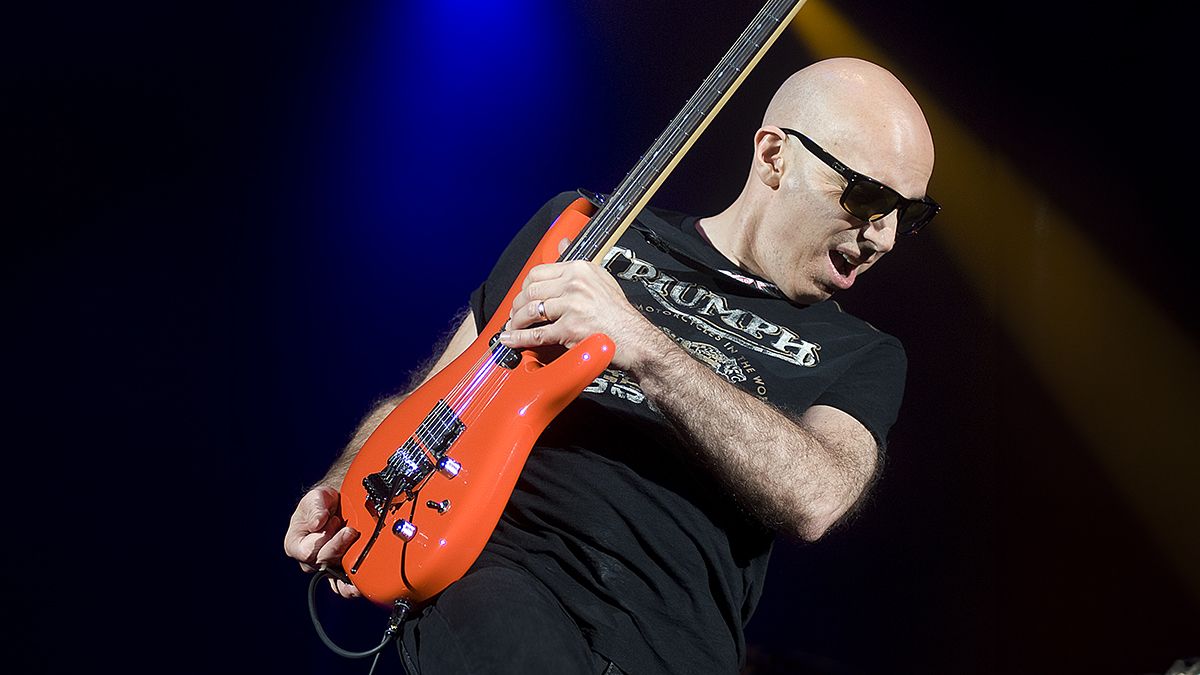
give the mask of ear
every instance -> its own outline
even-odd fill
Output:
[[[772,189],[777,189],[781,183],[786,163],[783,151],[784,141],[784,134],[778,127],[764,126],[757,131],[755,137],[755,151],[753,163],[753,173],[763,184]]]

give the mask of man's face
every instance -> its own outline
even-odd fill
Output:
[[[842,208],[839,202],[847,180],[794,141],[783,150],[790,154],[787,168],[761,223],[755,245],[762,274],[778,285],[785,295],[794,301],[808,304],[828,299],[834,292],[850,288],[862,274],[894,247],[897,230],[897,214],[893,212],[873,222],[858,219]],[[843,148],[846,164],[885,183],[907,196],[923,196],[933,162],[875,162],[849,148]]]

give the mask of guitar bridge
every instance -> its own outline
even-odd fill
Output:
[[[377,514],[383,514],[395,498],[402,493],[409,493],[437,468],[413,438],[411,438],[392,454],[382,471],[365,476],[362,482],[369,498],[374,505]]]
[[[374,511],[376,525],[373,533],[351,569],[354,574],[364,561],[382,529],[389,510],[397,509],[406,502],[415,499],[425,481],[437,470],[445,471],[445,466],[454,465],[456,475],[459,465],[447,456],[450,447],[467,428],[465,424],[444,400],[440,400],[422,422],[411,437],[392,454],[381,471],[365,475],[361,481],[368,499],[368,507]],[[396,501],[403,493],[403,499]]]

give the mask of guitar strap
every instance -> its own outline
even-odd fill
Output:
[[[689,254],[678,246],[672,244],[665,238],[636,219],[630,227],[639,232],[648,243],[689,266],[716,275],[727,277],[752,288],[763,294],[782,299],[787,299],[777,286],[767,281],[740,270],[717,268]],[[608,195],[595,193],[579,188],[576,192],[586,198],[598,208],[604,204]]]

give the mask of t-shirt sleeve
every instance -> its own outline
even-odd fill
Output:
[[[546,202],[517,233],[504,250],[486,279],[470,296],[470,305],[475,321],[477,330],[481,332],[498,308],[540,240],[558,216],[579,195],[574,192],[563,192]]]
[[[892,337],[873,346],[840,377],[836,383],[818,397],[814,404],[834,407],[854,417],[872,433],[881,452],[886,448],[888,434],[898,416],[904,392],[907,367],[907,357],[900,343]]]

